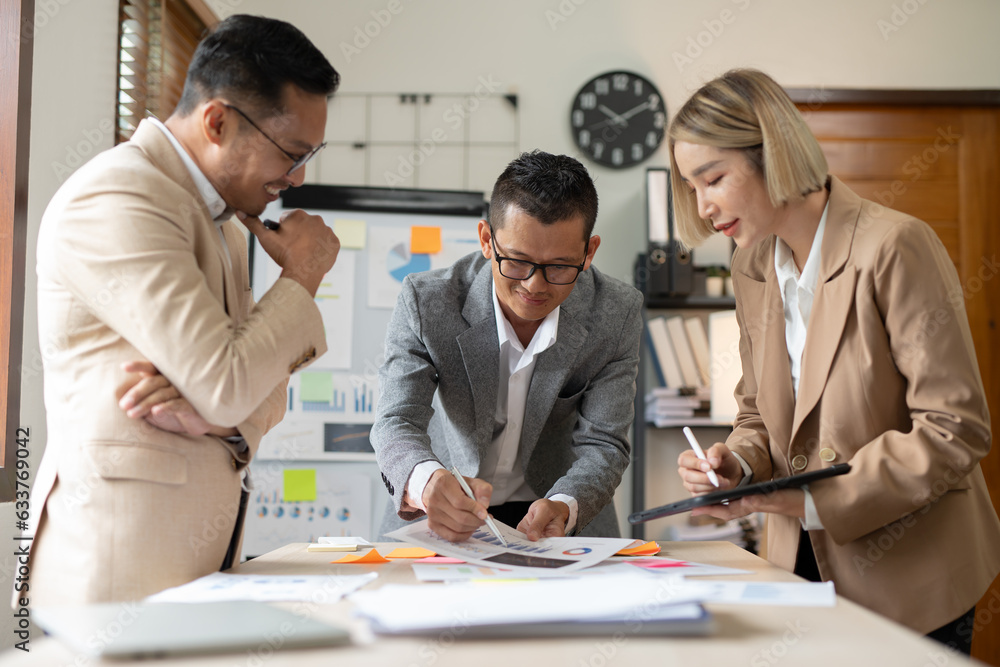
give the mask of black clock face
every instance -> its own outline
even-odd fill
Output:
[[[599,164],[614,168],[626,168],[640,163],[652,154],[662,142],[666,121],[666,112],[661,95],[652,83],[640,75],[625,71],[613,71],[598,76],[586,83],[577,94],[573,103],[570,120],[575,143],[584,154]]]

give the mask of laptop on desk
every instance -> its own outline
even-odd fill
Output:
[[[267,655],[276,650],[288,648],[335,646],[351,642],[348,631],[261,602],[241,601],[188,604],[127,602],[70,607],[40,607],[32,609],[32,617],[39,627],[76,651],[95,657],[122,659],[250,651]]]

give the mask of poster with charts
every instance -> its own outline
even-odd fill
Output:
[[[292,542],[317,542],[320,536],[357,536],[370,538],[372,516],[371,501],[371,480],[369,476],[337,472],[335,464],[322,462],[291,465],[274,462],[255,466],[246,519],[243,554],[247,556],[261,555]],[[285,501],[287,470],[316,471],[313,492],[309,496],[314,500]]]
[[[325,323],[337,323],[337,326],[325,326],[327,352],[319,359],[324,366],[337,369],[350,369],[352,364],[355,281],[355,270],[358,250],[340,249],[334,267],[323,277],[314,299]],[[255,287],[255,298],[259,299],[280,277],[281,268],[269,257],[261,251],[254,261],[263,263],[264,279],[263,283]]]
[[[469,225],[462,229],[441,228],[441,251],[433,253],[411,253],[411,228],[380,225],[369,225],[368,230],[368,307],[374,308],[392,309],[395,305],[404,279],[408,274],[451,266],[458,258],[480,249],[476,226]]]
[[[286,413],[284,419],[263,437],[256,458],[263,460],[321,460],[366,461],[374,460],[374,453],[369,440],[369,432],[374,419],[379,393],[376,377],[319,367],[313,365],[293,374],[289,380],[286,395]]]

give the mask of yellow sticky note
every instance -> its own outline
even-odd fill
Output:
[[[293,469],[291,470],[284,470],[283,497],[283,501],[287,502],[306,501],[315,501],[317,496],[316,489],[316,469]]]
[[[405,548],[401,547],[395,549],[385,557],[389,559],[398,558],[424,558],[436,556],[436,553],[425,548],[417,547],[413,547]]]
[[[616,553],[615,555],[627,556],[652,555],[659,553],[661,547],[654,541],[646,542],[637,546],[623,549]]]
[[[411,226],[411,245],[410,252],[420,254],[433,254],[441,252],[442,248],[441,232],[441,228],[436,226]]]
[[[366,221],[362,220],[344,219],[335,219],[333,229],[341,244],[341,248],[350,249],[364,249],[366,244]]]

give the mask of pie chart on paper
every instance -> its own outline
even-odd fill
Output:
[[[390,248],[386,263],[386,267],[390,275],[400,283],[411,273],[430,270],[431,266],[430,255],[410,253],[406,243],[400,243]]]

